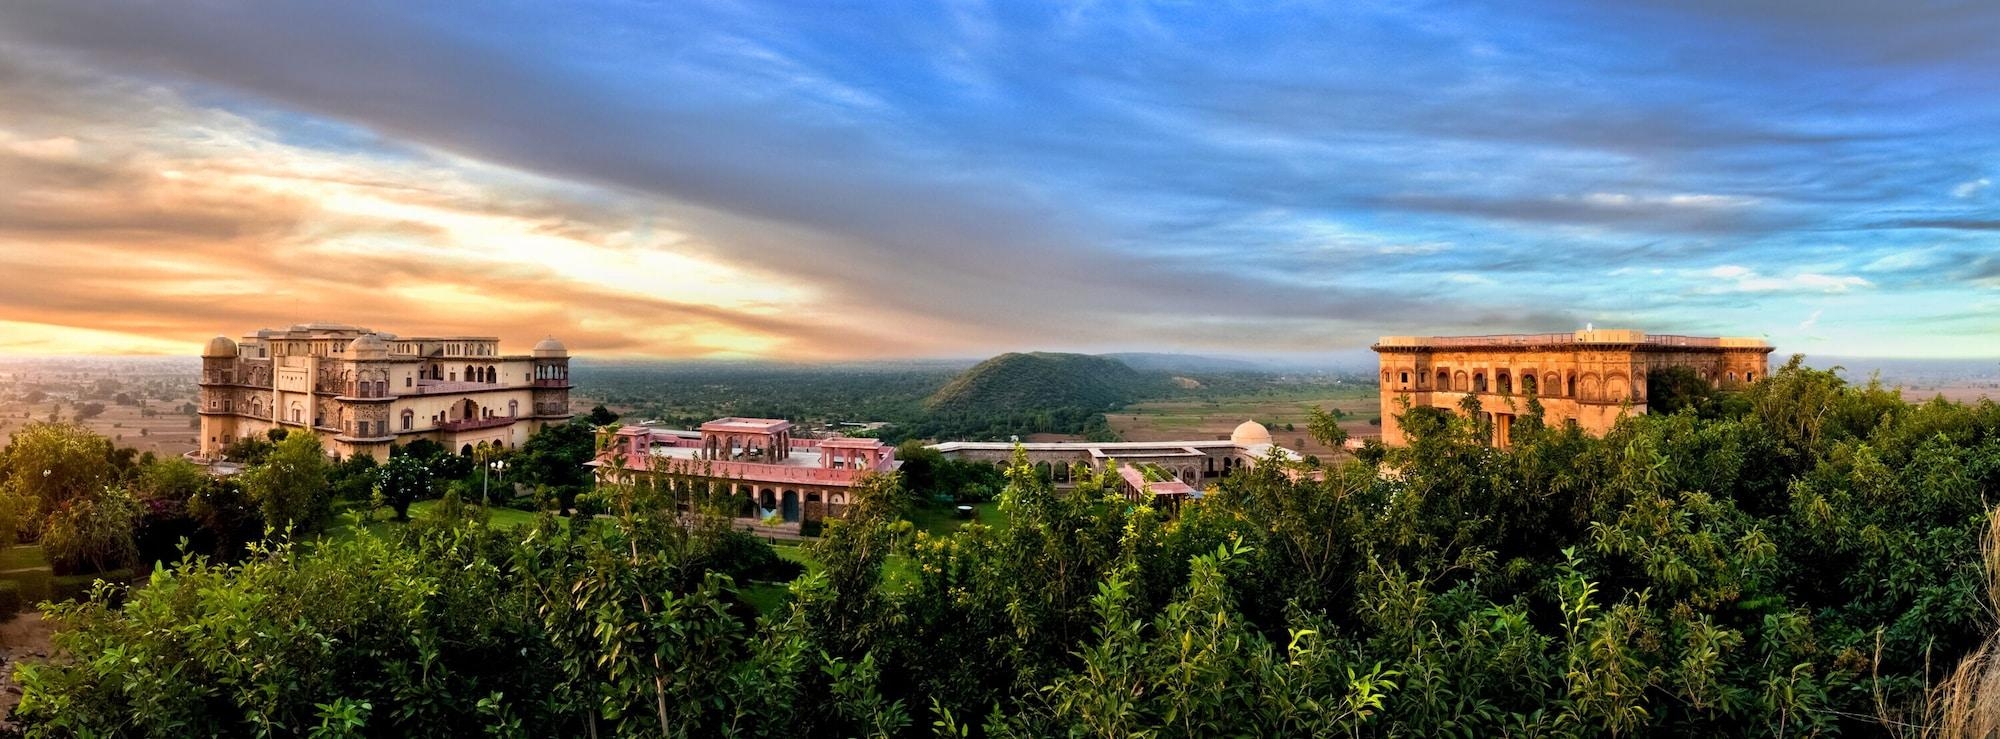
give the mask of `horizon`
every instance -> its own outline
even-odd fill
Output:
[[[1937,7],[1922,15],[1868,2],[1592,5],[1538,2],[1430,7],[1387,3],[1239,8],[961,3],[935,9],[802,7],[779,3],[245,6],[25,2],[0,13],[0,264],[13,278],[0,298],[0,356],[193,356],[207,338],[324,318],[402,334],[490,334],[517,348],[554,334],[580,356],[609,360],[942,361],[1014,351],[1143,352],[1301,362],[1362,352],[1378,335],[1567,332],[1591,323],[1663,333],[1764,337],[1786,355],[1953,361],[2000,357],[2000,95],[1999,7]]]

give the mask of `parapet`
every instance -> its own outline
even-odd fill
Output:
[[[1576,343],[1630,344],[1644,343],[1647,335],[1642,331],[1626,329],[1588,329],[1574,332]]]

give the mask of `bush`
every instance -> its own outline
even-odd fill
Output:
[[[123,488],[108,488],[98,495],[70,500],[51,514],[42,539],[43,548],[54,572],[59,575],[100,572],[130,565],[140,557],[134,539],[134,528],[138,515],[138,505]]]
[[[9,580],[0,580],[0,620],[7,620],[22,610],[23,602],[20,583]]]
[[[822,533],[824,526],[822,519],[806,519],[801,521],[800,528],[800,535],[804,537],[819,537]]]

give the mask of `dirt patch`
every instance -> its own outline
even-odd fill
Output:
[[[1255,396],[1209,400],[1160,401],[1142,403],[1106,414],[1107,423],[1126,441],[1183,441],[1228,439],[1236,426],[1249,419],[1267,425],[1277,445],[1329,460],[1340,452],[1315,442],[1305,430],[1311,407],[1340,410],[1346,416],[1341,425],[1352,438],[1378,437],[1381,429],[1368,421],[1380,412],[1379,401],[1370,387],[1366,393],[1346,390],[1315,396],[1299,395],[1272,397]]]
[[[21,698],[21,690],[14,680],[14,670],[19,663],[45,661],[52,652],[52,627],[39,612],[20,613],[0,625],[0,733],[18,730],[11,714]]]

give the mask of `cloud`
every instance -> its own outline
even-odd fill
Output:
[[[1951,92],[1984,89],[1993,51],[1971,43],[1999,14],[1954,6],[1946,23],[1838,3],[1828,11],[1783,3],[1563,7],[1237,6],[898,9],[757,3],[510,5],[250,4],[126,5],[85,0],[0,7],[0,183],[0,257],[55,282],[10,306],[64,326],[111,320],[133,332],[212,334],[214,322],[281,323],[289,300],[344,321],[350,313],[540,333],[539,320],[622,353],[820,357],[1122,346],[1263,351],[1310,341],[1355,346],[1380,333],[1566,328],[1578,318],[1611,315],[1664,322],[1692,306],[1718,321],[1766,321],[1796,295],[1839,293],[1892,313],[1915,268],[1895,268],[1902,250],[1977,251],[1989,213],[1935,204],[1976,170],[1936,166],[2000,154],[1992,97]],[[119,303],[115,281],[33,253],[46,245],[176,280]],[[253,309],[204,314],[191,294],[238,295],[279,290]],[[1703,273],[1716,263],[1746,271],[1726,279]],[[1947,276],[1977,286],[1976,269]]]
[[[1798,325],[1798,330],[1805,332],[1810,332],[1817,324],[1824,311],[1822,310],[1814,310],[1812,314]]]
[[[1768,293],[1787,292],[1843,293],[1852,289],[1874,286],[1869,280],[1854,275],[1831,275],[1814,272],[1797,272],[1784,276],[1768,276],[1741,265],[1722,265],[1701,272],[1700,276],[1710,278],[1711,282],[1702,289],[1712,292]]]
[[[1983,177],[1958,184],[1950,191],[1953,197],[1959,199],[1972,199],[1991,187],[1991,179]]]

